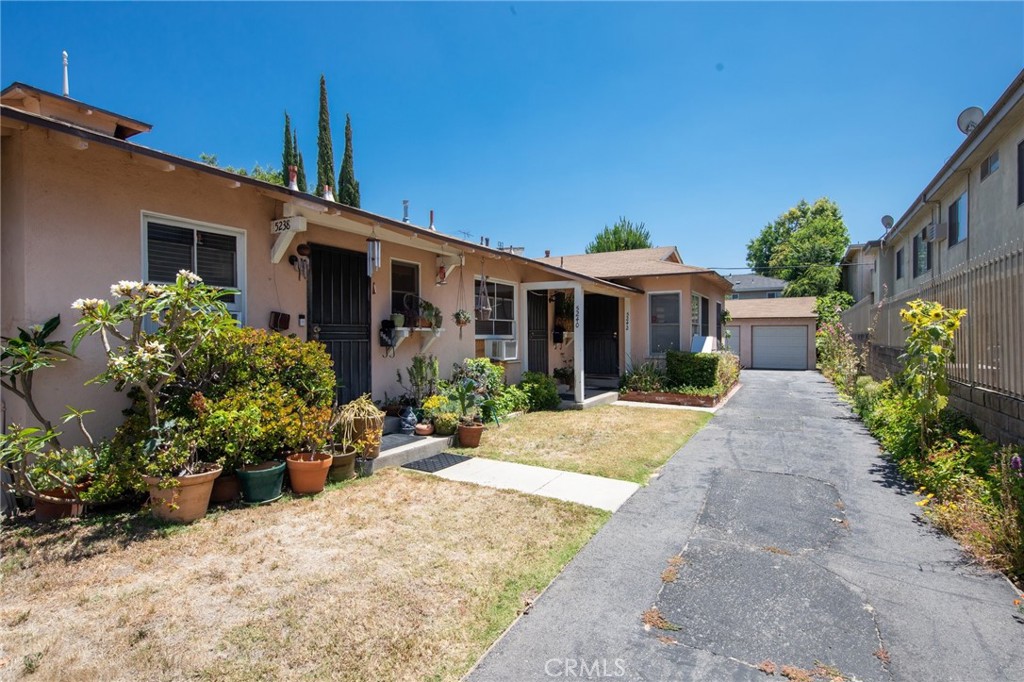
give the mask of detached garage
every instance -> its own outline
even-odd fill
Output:
[[[816,362],[815,343],[816,314],[815,309],[816,297],[796,297],[790,298],[728,300],[725,305],[732,318],[727,328],[731,334],[727,341],[729,348],[738,355],[744,368],[759,369],[814,370]]]

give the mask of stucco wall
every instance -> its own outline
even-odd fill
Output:
[[[309,219],[308,231],[297,235],[280,264],[270,264],[271,224],[282,204],[245,185],[235,189],[187,168],[164,172],[121,151],[96,144],[76,151],[43,131],[33,128],[3,139],[2,174],[2,334],[9,335],[16,327],[39,323],[59,313],[63,322],[55,337],[70,340],[77,316],[69,304],[79,297],[109,297],[109,285],[121,279],[142,279],[142,215],[151,213],[245,231],[246,324],[265,328],[272,309],[291,314],[291,332],[305,338],[309,328],[298,328],[299,315],[307,314],[306,285],[286,259],[300,242],[318,243],[365,253],[366,236],[344,232]],[[392,258],[420,264],[420,294],[443,310],[445,331],[428,351],[438,357],[443,376],[449,376],[452,364],[476,355],[473,325],[464,328],[462,340],[451,317],[458,299],[459,269],[451,273],[446,286],[435,286],[435,252],[389,241],[382,243],[383,267],[374,275],[371,290],[371,357],[373,397],[399,393],[395,370],[407,368],[427,333],[416,333],[399,347],[394,358],[383,358],[376,340],[379,322],[391,316],[390,278]],[[102,370],[104,361],[98,338],[85,339],[76,358],[38,375],[37,393],[42,411],[58,422],[67,405],[97,410],[88,420],[95,435],[108,436],[123,419],[120,413],[128,401],[109,386],[84,385]],[[517,283],[525,276],[541,280],[545,274],[505,259],[487,260],[485,270],[489,278]],[[466,308],[473,309],[473,276],[480,273],[480,258],[468,254],[464,276]],[[19,398],[4,394],[8,422],[31,423]],[[518,360],[506,364],[508,380],[517,381],[522,371]],[[520,344],[526,331],[521,321]]]

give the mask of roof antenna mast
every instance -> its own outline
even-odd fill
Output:
[[[68,65],[68,55],[67,51],[62,51],[63,67],[63,97],[69,97],[69,88]]]

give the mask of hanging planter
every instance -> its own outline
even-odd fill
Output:
[[[476,306],[475,311],[477,319],[484,321],[490,320],[492,311],[492,307],[487,292],[487,278],[484,269],[484,260],[481,258],[481,278],[479,290],[477,294]]]

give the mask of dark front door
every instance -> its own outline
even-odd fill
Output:
[[[618,299],[598,294],[584,294],[584,370],[586,375],[618,375]]]
[[[528,370],[547,374],[549,370],[548,355],[548,296],[547,291],[528,291],[528,298]]]
[[[323,343],[333,360],[337,381],[337,398],[340,403],[348,402],[371,390],[370,358],[369,279],[366,275],[366,254],[318,245],[311,245],[312,250],[308,286],[308,337]]]

